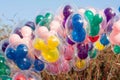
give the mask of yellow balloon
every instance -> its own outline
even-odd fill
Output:
[[[106,47],[99,42],[101,41],[97,41],[95,44],[95,48],[101,51],[102,50]]]
[[[33,43],[34,48],[38,50],[44,50],[45,49],[45,45],[43,40],[39,38],[36,38]]]
[[[75,64],[75,66],[79,69],[85,68],[86,67],[86,63],[85,60],[77,60]]]
[[[59,44],[60,43],[59,39],[55,36],[51,36],[48,38],[48,42],[46,43],[48,43],[48,47],[54,49],[52,48],[56,48]]]
[[[59,52],[57,48],[49,50],[47,50],[42,52],[42,55],[44,59],[45,60],[50,63],[56,62],[59,58],[60,54],[59,56]]]

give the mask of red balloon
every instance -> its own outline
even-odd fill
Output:
[[[89,36],[89,40],[92,42],[96,42],[99,38],[99,36],[93,36],[95,37]]]
[[[20,73],[16,75],[13,80],[27,80],[26,76],[24,74]]]

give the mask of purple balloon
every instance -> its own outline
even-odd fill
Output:
[[[113,10],[112,8],[106,8],[104,11],[104,13],[107,19],[107,22],[115,16],[116,14]]]
[[[65,18],[69,18],[67,17],[72,13],[73,13],[72,7],[70,5],[66,5],[63,10],[63,14]]]
[[[23,39],[23,37],[20,31],[21,28],[17,27],[14,31],[14,33],[19,35],[21,39],[22,37]]]
[[[29,21],[24,25],[28,26],[33,30],[35,30],[35,26],[34,22],[30,21]]]
[[[88,48],[88,44],[80,43],[81,44],[77,44],[77,49],[80,50],[84,50],[88,51],[89,47]]]
[[[82,51],[81,49],[78,53],[78,57],[81,59],[86,59],[88,56],[88,51],[82,49]]]
[[[6,49],[9,44],[9,40],[4,40],[6,41],[3,41],[2,46],[2,50],[4,53]]]
[[[67,36],[66,41],[69,43],[67,44],[73,45],[76,43],[74,42],[68,37]]]

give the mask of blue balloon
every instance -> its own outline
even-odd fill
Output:
[[[22,58],[26,57],[26,56],[28,52],[28,48],[25,44],[21,44],[17,46],[16,51],[16,57],[18,58]]]
[[[83,42],[85,40],[86,34],[85,30],[83,29],[82,29],[79,31],[73,30],[71,35],[73,40],[76,42]]]
[[[43,61],[38,59],[36,59],[34,63],[34,67],[36,71],[42,71],[45,67],[45,65]]]
[[[14,61],[21,70],[27,70],[31,67],[32,63],[33,62],[29,59],[31,58],[26,57],[24,58],[19,58]]]
[[[119,13],[120,11],[120,6],[118,9]]]
[[[101,44],[105,45],[104,46],[109,44],[110,43],[105,33],[103,34],[102,35],[100,39]]]
[[[10,47],[6,49],[6,57],[12,60],[16,60],[15,51],[13,48]]]
[[[82,17],[80,14],[74,14],[72,18],[72,23],[74,31],[75,30],[81,30],[83,26],[83,22]]]

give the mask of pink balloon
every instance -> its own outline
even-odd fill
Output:
[[[117,44],[115,37],[118,33],[119,32],[113,31],[112,31],[109,37],[111,43],[113,44]]]
[[[83,18],[84,16],[85,9],[82,8],[78,10],[78,13],[82,15]]]
[[[53,30],[57,31],[60,26],[61,26],[59,22],[55,20],[53,20],[50,25],[50,29]]]
[[[22,42],[19,40],[21,40],[20,36],[16,34],[11,34],[9,38],[9,42],[12,44],[19,42]]]
[[[113,30],[120,31],[120,19],[119,21],[115,22],[113,26]]]
[[[48,29],[46,27],[42,26],[38,28],[36,32],[36,35],[39,35],[37,36],[43,39],[46,40],[47,36],[48,38],[49,33]]]
[[[60,73],[60,62],[54,62],[56,63],[51,63],[47,64],[47,65],[46,69],[49,74],[56,75]]]
[[[118,34],[114,36],[114,40],[115,39],[117,44],[120,44],[120,33],[118,33]]]
[[[62,73],[66,73],[70,71],[70,66],[68,61],[63,58],[61,61],[61,65],[60,69]]]
[[[32,33],[32,29],[30,27],[26,26],[25,26],[20,29],[22,30],[20,30],[24,38],[25,37],[29,37],[30,38]]]
[[[71,60],[74,56],[73,57],[74,53],[74,49],[73,46],[69,45],[64,45],[63,48],[63,53],[65,60]]]

